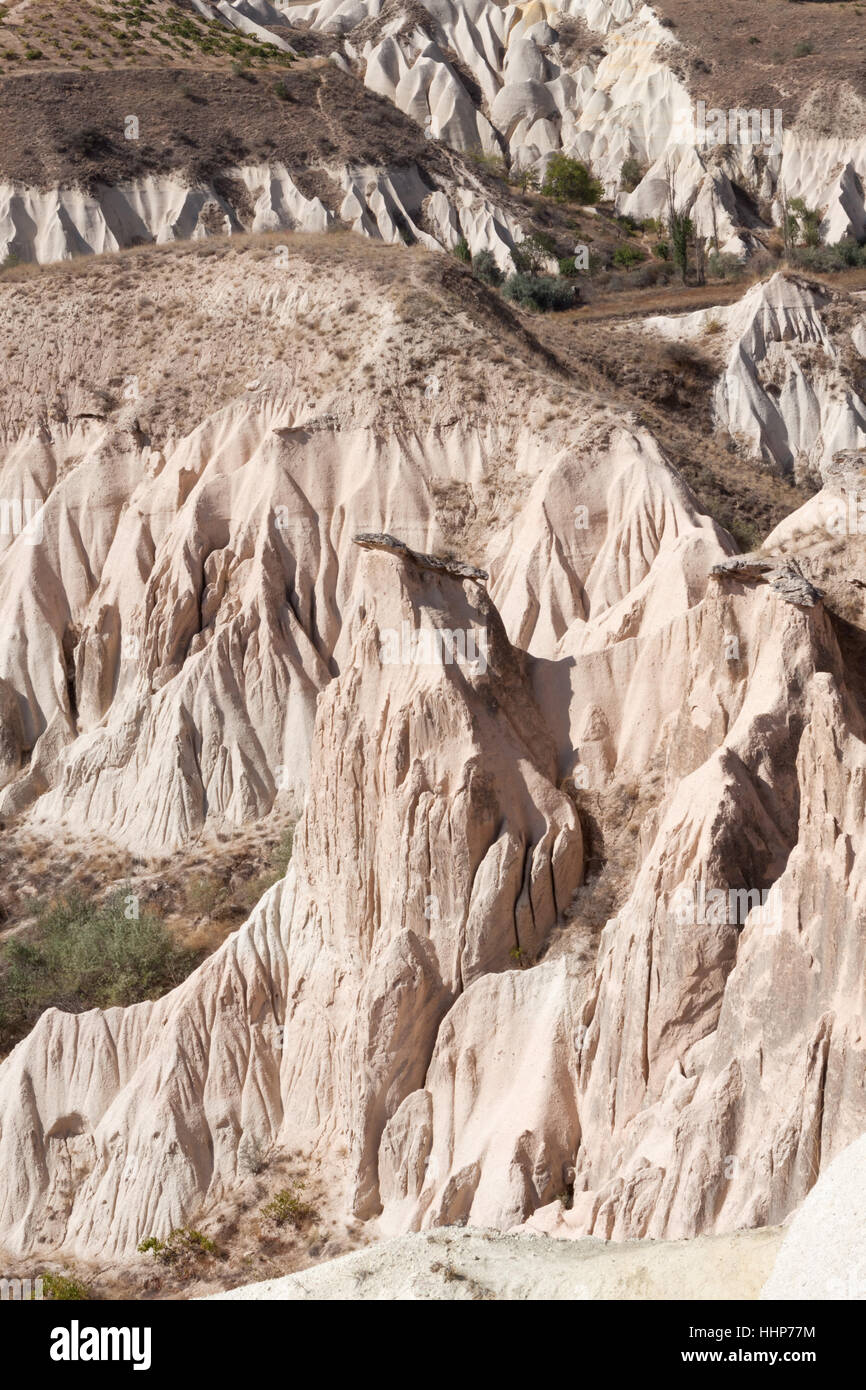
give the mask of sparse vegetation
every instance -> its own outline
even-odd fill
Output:
[[[316,1217],[315,1209],[303,1199],[302,1194],[304,1187],[304,1182],[294,1182],[291,1187],[278,1191],[272,1199],[261,1208],[261,1216],[278,1227],[289,1225],[297,1229]]]
[[[555,153],[548,163],[541,190],[542,194],[561,202],[569,202],[581,205],[594,205],[600,201],[603,191],[600,182],[594,178],[585,164],[560,153]]]
[[[242,1171],[255,1175],[259,1174],[267,1167],[268,1147],[257,1135],[245,1135],[240,1143],[238,1151],[238,1164]]]
[[[28,1031],[49,1006],[76,1013],[89,1008],[128,1004],[161,995],[187,976],[199,957],[179,947],[161,919],[148,909],[137,909],[123,888],[101,904],[76,891],[41,906],[29,931],[0,944],[0,1050],[7,1050]]]
[[[486,153],[481,149],[467,152],[467,157],[480,168],[484,169],[492,176],[503,179],[507,178],[508,171],[506,162],[503,156]]]
[[[175,1228],[164,1241],[152,1235],[141,1240],[137,1247],[140,1254],[150,1253],[158,1263],[170,1267],[174,1273],[184,1277],[193,1275],[202,1261],[217,1256],[219,1252],[216,1243],[196,1228]]]
[[[268,864],[262,873],[250,880],[245,900],[248,909],[252,908],[271,887],[285,877],[292,857],[295,831],[295,825],[289,825],[283,830],[278,843],[271,852]]]
[[[811,245],[793,248],[789,257],[792,265],[799,268],[821,273],[839,272],[848,269],[866,267],[866,247],[850,239],[845,239],[831,246]]]
[[[292,55],[181,7],[172,0],[134,0],[130,3],[107,3],[99,7],[84,6],[76,0],[65,0],[60,16],[49,0],[29,0],[14,26],[6,28],[3,35],[17,45],[4,50],[2,56],[9,61],[39,62],[55,66],[69,63],[70,51],[110,69],[136,61],[158,62],[160,54],[166,62],[195,58],[217,66],[233,60],[244,66],[287,66],[296,60]],[[98,23],[87,23],[96,14]]]
[[[50,1273],[42,1274],[43,1294],[53,1301],[86,1301],[90,1299],[90,1293],[86,1285],[81,1281],[71,1276]]]
[[[633,192],[644,176],[644,171],[638,160],[633,157],[629,157],[622,162],[620,174],[620,187],[627,192]]]
[[[542,312],[552,310],[564,310],[574,306],[576,289],[561,278],[548,276],[535,276],[524,273],[516,273],[506,280],[503,290],[504,296],[526,308],[531,308]]]
[[[534,169],[530,167],[526,167],[518,172],[515,177],[516,184],[522,193],[535,192],[539,191],[540,185],[540,181],[538,175]]]
[[[739,257],[726,253],[712,252],[708,258],[707,269],[711,277],[726,280],[735,278],[743,274],[744,264]]]
[[[556,259],[556,247],[552,237],[543,232],[534,232],[526,237],[512,249],[511,257],[516,271],[533,276],[541,275],[547,268],[550,261]]]
[[[502,283],[504,276],[491,252],[483,249],[472,258],[472,265],[473,273],[483,282],[497,288]]]

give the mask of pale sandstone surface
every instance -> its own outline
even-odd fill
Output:
[[[671,1243],[647,1242],[616,1244],[590,1239],[565,1244],[527,1235],[501,1234],[479,1229],[446,1227],[420,1235],[400,1237],[287,1277],[244,1286],[212,1297],[221,1301],[322,1300],[357,1301],[394,1299],[405,1300],[464,1301],[497,1299],[519,1301],[650,1300],[755,1300],[777,1251],[782,1234],[773,1228]]]
[[[866,1301],[866,1195],[863,1182],[866,1140],[861,1136],[833,1160],[821,1176],[789,1224],[770,1275],[761,1293],[762,1300]]]
[[[82,825],[165,852],[211,825],[256,819],[291,794],[303,808],[292,866],[233,937],[179,988],[153,1004],[75,1015],[50,1010],[0,1067],[0,1241],[14,1251],[126,1254],[145,1236],[201,1220],[232,1195],[244,1140],[342,1157],[334,1201],[386,1237],[459,1224],[615,1240],[695,1238],[781,1224],[802,1202],[827,1164],[866,1129],[862,1027],[864,723],[854,641],[863,601],[848,589],[842,620],[837,590],[862,557],[857,537],[821,530],[822,510],[858,468],[855,449],[833,459],[823,490],[744,563],[732,564],[734,544],[701,509],[644,425],[553,379],[549,363],[515,332],[507,341],[518,365],[485,355],[484,306],[436,290],[412,261],[399,289],[359,276],[342,287],[315,261],[277,272],[268,256],[245,267],[264,324],[299,338],[290,366],[275,355],[238,389],[192,378],[183,412],[150,390],[117,422],[80,371],[57,418],[52,356],[38,357],[30,394],[16,374],[6,386],[4,485],[44,498],[39,537],[16,535],[0,557],[0,608],[12,639],[3,645],[3,814]],[[625,886],[609,915],[597,910],[586,878],[593,803],[615,791],[642,806]],[[237,286],[237,263],[166,262],[155,292],[220,306]],[[338,331],[349,293],[370,304],[364,347],[336,368],[308,319]],[[439,315],[426,381],[409,363],[424,338],[410,310],[414,293]],[[466,401],[464,373],[441,349],[446,340],[473,362],[487,396]],[[116,346],[92,347],[108,378],[122,375]],[[760,315],[777,325],[783,287],[771,282]],[[397,400],[365,383],[372,372],[401,387]],[[609,855],[619,854],[616,825],[604,824]],[[39,322],[28,290],[14,307]],[[85,341],[72,310],[70,352]],[[370,531],[401,541],[352,542]]]

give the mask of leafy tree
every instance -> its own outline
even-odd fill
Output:
[[[586,165],[561,153],[552,156],[548,164],[541,192],[546,196],[562,202],[572,202],[581,205],[594,205],[601,199],[603,190],[599,181],[593,177]]]
[[[803,198],[798,197],[791,200],[789,206],[789,216],[794,219],[793,229],[795,241],[800,239],[806,247],[817,247],[820,243],[820,229],[821,215],[819,210],[808,208]]]
[[[546,276],[537,277],[518,272],[507,280],[503,289],[505,297],[523,306],[541,311],[568,309],[575,304],[575,288],[558,277]]]
[[[636,188],[643,178],[643,169],[637,160],[633,157],[628,157],[623,161],[620,172],[620,187],[627,192],[631,192]]]
[[[553,238],[543,232],[534,232],[512,249],[511,257],[517,272],[532,275],[539,275],[545,270],[548,260],[556,258],[556,247]]]
[[[671,217],[670,228],[670,238],[673,260],[680,272],[683,281],[687,279],[688,269],[688,252],[689,242],[693,233],[693,225],[690,218],[682,212],[674,212]]]
[[[490,250],[481,250],[472,260],[473,273],[483,282],[494,287],[498,286],[502,283],[504,276]]]
[[[532,167],[527,167],[518,172],[516,177],[516,181],[522,193],[526,193],[530,191],[535,192],[539,190],[540,182],[537,172]]]

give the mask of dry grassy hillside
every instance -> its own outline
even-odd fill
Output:
[[[275,75],[268,73],[241,75],[175,68],[154,72],[145,68],[96,74],[19,72],[0,82],[0,127],[5,135],[0,152],[0,176],[39,187],[57,183],[109,184],[172,170],[185,173],[192,181],[206,179],[226,166],[279,160],[294,170],[328,161],[331,165],[377,163],[400,165],[419,160],[433,172],[449,168],[448,155],[425,140],[419,128],[393,106],[334,65],[328,63]],[[123,124],[130,113],[138,119],[138,138],[126,139]],[[308,191],[328,195],[328,177],[320,173]]]
[[[485,286],[459,262],[414,248],[374,246],[340,232],[326,236],[272,235],[224,238],[193,244],[146,248],[49,267],[9,269],[0,280],[0,342],[6,365],[0,400],[6,438],[13,438],[35,416],[46,424],[93,410],[108,417],[122,409],[124,380],[137,377],[146,398],[138,417],[155,446],[200,413],[243,395],[252,380],[263,390],[273,389],[286,373],[303,375],[321,413],[366,411],[375,397],[377,414],[415,410],[434,371],[468,417],[525,409],[516,398],[533,375],[617,409],[641,415],[668,448],[710,513],[749,545],[798,505],[804,494],[781,480],[743,466],[714,435],[709,398],[715,365],[712,340],[699,350],[649,349],[641,334],[573,311],[551,316],[525,313]],[[298,313],[288,334],[284,325],[282,246],[313,282],[335,284],[333,311],[324,318]],[[661,307],[657,292],[650,289],[614,309],[617,320]],[[79,313],[78,302],[99,306],[98,329]],[[335,287],[355,282],[356,295]]]
[[[10,72],[22,66],[39,71],[74,68],[89,71],[108,68],[191,66],[223,71],[234,64],[264,67],[287,66],[293,59],[279,49],[253,41],[221,24],[205,21],[191,5],[173,0],[13,0],[0,6],[0,72]]]
[[[692,0],[659,0],[653,7],[670,27],[672,35],[685,47],[685,54],[672,53],[672,65],[685,78],[696,95],[719,107],[782,107],[789,125],[797,117],[821,134],[837,134],[847,126],[862,129],[866,96],[866,6],[856,0],[731,0],[710,7],[694,4]]]

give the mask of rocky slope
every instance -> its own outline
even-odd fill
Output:
[[[550,155],[560,151],[589,163],[620,212],[639,220],[667,217],[671,194],[709,247],[740,258],[762,249],[783,219],[783,200],[800,198],[819,213],[821,236],[829,243],[866,233],[866,126],[856,42],[835,15],[818,54],[802,64],[786,52],[749,51],[735,64],[720,34],[714,62],[707,62],[692,20],[676,4],[651,7],[636,0],[569,0],[559,8],[539,0],[504,7],[493,0],[319,0],[311,5],[153,0],[133,18],[118,4],[95,14],[83,0],[67,14],[51,4],[12,6],[0,19],[9,44],[0,58],[0,110],[14,135],[0,155],[0,256],[43,261],[147,241],[279,228],[317,231],[336,223],[387,241],[411,238],[448,251],[464,238],[473,254],[488,249],[503,267],[531,224],[531,214],[490,171],[502,165],[543,174]],[[244,119],[229,141],[212,141],[228,113],[218,94],[227,91]],[[209,159],[200,159],[202,104],[208,109]],[[724,138],[707,118],[707,109],[725,111]],[[638,170],[637,182],[620,177],[626,159]],[[204,68],[220,81],[203,85],[195,70]],[[308,129],[311,112],[325,128],[312,137]],[[348,134],[339,116],[349,106],[354,114]],[[277,97],[266,75],[281,72]],[[775,12],[768,32],[784,28]],[[378,108],[391,105],[390,123]]]
[[[0,1239],[10,1251],[128,1257],[142,1237],[203,1220],[238,1188],[244,1145],[334,1159],[334,1202],[384,1236],[461,1223],[558,1235],[677,1239],[782,1223],[837,1152],[866,1128],[860,1012],[864,739],[862,544],[849,512],[863,457],[796,436],[822,488],[743,562],[642,422],[597,395],[493,296],[438,255],[298,237],[291,254],[269,239],[155,250],[3,281],[3,546],[1,565],[4,819],[47,828],[84,827],[153,854],[289,807],[302,812],[292,866],[239,930],[173,993],[123,1010],[46,1013],[0,1070]],[[830,383],[843,380],[861,332],[819,289],[781,277],[755,289],[730,312],[723,336],[747,383],[764,381],[769,345],[822,346]],[[664,342],[695,323],[669,318],[642,331]],[[82,307],[100,304],[98,335]]]
[[[860,394],[866,384],[863,371],[864,340],[859,295],[853,301],[821,286],[781,272],[750,290],[738,304],[675,317],[651,317],[644,323],[647,334],[681,343],[694,343],[710,336],[724,364],[715,383],[713,405],[716,422],[746,456],[779,472],[820,487],[839,452],[861,449],[866,445],[866,406]]]
[[[723,251],[742,256],[756,245],[755,233],[780,220],[779,191],[822,210],[824,238],[833,243],[847,234],[860,236],[866,227],[862,181],[866,132],[859,68],[839,70],[837,44],[805,76],[787,75],[774,89],[773,74],[751,59],[753,88],[731,89],[729,72],[704,58],[706,48],[687,20],[683,34],[665,5],[653,7],[636,0],[571,0],[560,7],[541,2],[503,7],[484,0],[459,5],[443,0],[408,7],[376,0],[322,0],[304,8],[291,7],[293,22],[308,20],[314,31],[334,36],[342,53],[371,89],[384,94],[437,137],[458,148],[506,154],[516,167],[544,167],[548,154],[561,150],[590,164],[622,211],[638,218],[666,216],[670,184],[678,206],[689,210],[698,232]],[[739,121],[718,140],[697,107],[697,99],[710,109],[767,111],[767,128],[741,139]],[[626,158],[635,160],[645,173],[631,193],[621,189],[621,167]],[[817,110],[836,83],[832,137],[823,131]],[[737,56],[742,68],[742,39],[737,40]]]
[[[756,1299],[776,1254],[782,1235],[776,1231],[743,1232],[731,1237],[709,1237],[687,1242],[639,1242],[618,1246],[592,1240],[564,1244],[522,1235],[505,1235],[450,1227],[418,1235],[399,1237],[374,1249],[323,1263],[311,1271],[240,1287],[212,1298],[231,1301],[376,1300],[490,1301],[677,1300],[727,1300]]]

